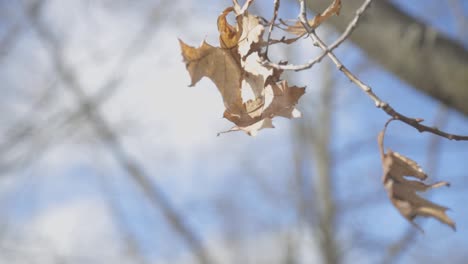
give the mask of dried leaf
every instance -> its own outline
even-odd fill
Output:
[[[254,52],[259,51],[263,43],[262,37],[265,29],[263,25],[262,25],[257,17],[247,13],[237,17],[237,22],[242,32],[239,41],[238,45],[239,45],[238,51],[242,59],[245,60],[245,58]]]
[[[228,131],[236,131],[241,130],[246,132],[250,135],[255,135],[260,129],[273,127],[272,118],[279,116],[290,118],[300,117],[300,113],[295,107],[299,99],[304,93],[304,88],[288,86],[286,82],[280,80],[280,76],[282,72],[265,66],[260,63],[260,50],[264,46],[263,35],[265,29],[257,17],[244,11],[236,16],[237,25],[233,26],[227,22],[226,17],[230,12],[236,12],[237,8],[230,7],[225,9],[218,18],[217,24],[220,35],[220,47],[214,47],[205,42],[198,48],[192,47],[179,40],[185,64],[191,78],[191,86],[195,85],[202,77],[207,77],[213,81],[222,95],[225,107],[224,117],[237,125]]]
[[[218,28],[220,35],[219,40],[220,38],[220,44],[221,48],[228,48],[226,49],[232,48],[237,46],[240,36],[239,31],[228,23],[226,17],[230,12],[234,11],[234,7],[227,7],[221,14],[218,18],[217,22]]]
[[[382,157],[382,163],[384,174],[382,179],[385,188],[392,203],[406,219],[419,229],[422,229],[413,221],[417,216],[432,217],[449,226],[455,230],[456,227],[454,221],[447,216],[446,212],[449,208],[438,205],[419,196],[416,192],[423,192],[429,189],[436,188],[443,186],[449,186],[449,182],[440,182],[433,184],[426,184],[421,181],[427,179],[427,176],[419,165],[414,161],[404,156],[389,149],[385,154],[383,148],[383,140],[384,132],[379,133],[379,146]],[[410,180],[405,177],[412,177],[418,180]]]
[[[262,98],[258,98],[255,100],[250,100],[243,104],[246,111],[240,114],[233,113],[225,110],[224,117],[234,123],[242,129],[242,127],[246,127],[267,118],[271,119],[275,116],[280,116],[288,118],[296,118],[301,116],[300,112],[294,107],[297,103],[299,99],[305,92],[305,88],[295,87],[289,87],[286,81],[281,82],[280,84],[270,85],[266,88],[265,96]]]
[[[333,15],[339,15],[341,8],[341,0],[334,0],[328,7],[324,12],[318,14],[312,19],[308,21],[308,22],[311,27],[315,29],[316,28],[320,25],[326,20]],[[295,25],[290,26],[285,30],[288,32],[297,35],[302,35],[306,34],[306,31],[300,21],[299,21],[294,24]]]
[[[194,86],[202,77],[207,77],[212,80],[220,92],[224,100],[225,107],[228,109],[235,109],[242,106],[242,101],[239,87],[240,87],[242,72],[237,60],[234,58],[229,50],[217,48],[210,45],[204,41],[199,48],[192,47],[179,40],[181,47],[184,60],[187,69],[191,77],[191,82],[190,86]]]

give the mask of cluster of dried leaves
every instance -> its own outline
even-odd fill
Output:
[[[256,135],[261,128],[273,128],[272,119],[277,116],[292,118],[300,117],[301,113],[295,108],[299,98],[306,92],[304,87],[289,86],[287,82],[281,79],[282,70],[268,66],[261,62],[268,58],[261,51],[271,43],[281,43],[290,44],[300,38],[288,39],[270,40],[270,35],[264,40],[265,27],[259,18],[246,11],[253,0],[247,1],[243,8],[234,0],[234,6],[226,8],[218,18],[217,22],[219,33],[220,47],[214,47],[204,41],[199,48],[190,46],[179,39],[184,61],[191,78],[191,86],[195,85],[201,78],[207,77],[214,82],[222,96],[225,107],[224,117],[236,125],[226,132],[242,130],[251,135]],[[438,205],[420,197],[417,193],[443,186],[450,186],[446,181],[428,185],[422,182],[427,176],[418,164],[412,160],[389,149],[385,154],[383,146],[384,129],[379,135],[379,144],[382,160],[383,172],[383,183],[391,201],[401,214],[415,226],[420,229],[413,221],[417,216],[432,217],[451,227],[455,230],[455,223],[446,214],[448,208]],[[334,0],[325,11],[308,21],[310,28],[315,29],[324,21],[333,15],[339,15],[341,7],[341,0]],[[293,25],[286,25],[286,32],[300,36],[307,34],[305,26],[299,21]],[[228,23],[226,17],[229,13],[234,13],[237,23],[233,26]],[[276,18],[277,9],[270,25],[270,34]],[[404,177],[412,177],[418,180],[411,180]]]
[[[195,85],[202,77],[207,77],[214,82],[221,94],[226,108],[224,117],[236,125],[230,131],[242,130],[251,135],[256,135],[257,131],[263,128],[272,128],[272,117],[279,116],[290,118],[300,117],[301,114],[295,107],[299,99],[305,92],[305,88],[287,85],[289,84],[280,78],[282,71],[261,65],[260,53],[265,44],[263,38],[265,28],[260,22],[259,18],[237,6],[226,8],[219,17],[217,22],[220,35],[220,47],[214,47],[204,41],[200,47],[196,48],[188,45],[179,39],[183,57],[192,80],[191,86]],[[228,23],[226,17],[231,12],[235,13],[237,23],[234,27]]]

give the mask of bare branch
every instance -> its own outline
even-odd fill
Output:
[[[270,22],[268,34],[267,40],[267,44],[265,52],[265,57],[267,57],[268,53],[269,45],[271,37],[271,35],[275,22],[277,18],[278,12],[280,5],[280,0],[274,0],[274,9],[272,18]]]
[[[140,264],[148,264],[148,262],[143,254],[143,250],[140,245],[136,236],[130,229],[124,218],[122,210],[118,201],[114,198],[115,194],[115,190],[113,188],[112,183],[107,177],[104,173],[99,173],[98,178],[98,183],[105,200],[107,203],[110,212],[113,216],[113,220],[114,220],[120,232],[122,240],[126,247],[126,250],[135,263]]]
[[[468,50],[457,41],[448,37],[442,32],[435,29],[428,24],[415,17],[411,16],[393,1],[373,1],[371,7],[372,12],[366,12],[359,26],[349,38],[355,44],[366,53],[368,57],[405,82],[415,89],[426,94],[458,111],[463,114],[468,115],[468,89],[465,89],[468,82]],[[364,0],[347,0],[340,15],[334,19],[326,21],[341,32],[346,28],[349,22],[354,16],[354,10],[358,9]],[[330,0],[306,0],[310,10],[320,10],[329,4]]]
[[[272,62],[265,60],[262,62],[264,65],[272,67],[277,69],[298,71],[308,69],[315,65],[315,64],[320,62],[327,54],[327,53],[332,51],[341,45],[352,33],[357,26],[360,18],[364,13],[370,6],[372,0],[366,0],[362,5],[356,12],[356,14],[352,21],[348,25],[346,29],[338,39],[334,43],[327,47],[325,51],[320,55],[306,63],[301,65],[285,64],[272,63]]]
[[[373,100],[376,106],[384,111],[395,120],[399,120],[415,128],[420,132],[429,132],[451,140],[468,140],[468,136],[458,135],[447,133],[438,129],[439,128],[426,126],[420,123],[424,120],[423,119],[417,118],[410,118],[396,111],[387,103],[381,100],[373,91],[371,87],[363,82],[348,70],[334,54],[333,52],[327,50],[327,46],[318,36],[315,31],[307,22],[305,4],[305,0],[300,0],[301,6],[301,10],[299,18],[304,27],[307,31],[314,44],[319,46],[323,51],[327,53],[328,57],[333,61],[336,66],[348,79],[354,83]]]
[[[243,14],[249,7],[253,2],[255,0],[246,0],[246,1],[243,6],[242,9],[241,9],[239,14]]]

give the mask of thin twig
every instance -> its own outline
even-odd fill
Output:
[[[370,6],[372,0],[366,0],[356,12],[356,14],[353,19],[348,25],[346,29],[339,38],[335,40],[335,42],[328,46],[324,52],[320,55],[304,64],[297,65],[289,64],[282,64],[274,63],[266,60],[262,62],[264,65],[278,69],[287,70],[299,71],[309,69],[313,66],[321,61],[327,54],[327,53],[332,51],[341,45],[352,33],[357,26],[360,19],[364,13]]]
[[[387,103],[380,99],[373,91],[371,87],[363,82],[348,70],[334,54],[334,53],[328,50],[326,45],[318,36],[315,31],[307,22],[305,4],[305,0],[300,0],[300,6],[301,8],[299,18],[304,27],[308,33],[314,44],[319,46],[328,56],[332,60],[336,66],[348,79],[354,83],[373,100],[376,106],[384,111],[390,116],[396,120],[399,120],[415,128],[420,132],[428,132],[452,140],[464,140],[468,141],[468,136],[452,134],[442,131],[435,127],[429,127],[420,123],[425,120],[418,118],[410,118],[398,112]]]
[[[244,4],[239,14],[244,14],[249,7],[253,2],[255,0],[247,0]]]
[[[117,196],[116,190],[112,187],[112,182],[109,178],[104,172],[100,171],[98,177],[98,182],[100,190],[110,213],[113,217],[114,222],[119,230],[120,235],[125,247],[125,250],[135,263],[142,264],[147,264],[149,263],[144,256],[144,252],[136,236],[129,227],[128,223],[126,222],[124,213],[119,202],[115,197]],[[99,169],[100,167],[96,167]]]
[[[267,44],[265,52],[265,58],[268,58],[268,50],[270,45],[268,43],[270,43],[271,36],[275,22],[277,18],[278,12],[280,5],[280,0],[274,0],[274,9],[272,18],[270,22],[268,34],[267,41]]]

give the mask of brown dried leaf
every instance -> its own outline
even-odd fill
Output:
[[[232,7],[224,10],[218,18],[217,22],[220,35],[220,47],[214,47],[205,42],[198,48],[192,47],[179,40],[184,61],[191,77],[191,86],[195,85],[202,77],[207,77],[213,81],[222,95],[226,110],[224,114],[225,118],[237,125],[228,131],[236,131],[241,130],[246,132],[250,135],[255,135],[261,128],[272,128],[272,117],[279,116],[290,118],[299,117],[300,113],[295,107],[305,88],[289,87],[286,82],[280,80],[281,71],[261,65],[259,52],[263,44],[264,27],[257,18],[246,11],[236,16],[237,26],[227,24],[226,15],[236,10]]]
[[[226,109],[236,109],[242,106],[240,87],[242,71],[236,59],[228,49],[223,49],[211,46],[204,41],[199,48],[192,47],[179,40],[184,60],[187,69],[191,77],[191,82],[190,86],[194,86],[202,77],[207,77],[212,80],[220,92],[223,98]]]
[[[234,27],[230,25],[227,21],[226,17],[229,13],[234,11],[234,7],[227,7],[221,14],[218,18],[217,22],[218,28],[220,35],[219,40],[220,38],[220,44],[221,48],[225,48],[227,49],[232,48],[237,46],[240,37],[240,33],[237,28]]]
[[[311,27],[315,29],[316,28],[320,25],[326,20],[333,15],[339,15],[341,8],[341,0],[334,0],[328,7],[324,12],[318,14],[312,19],[308,21],[308,22]],[[302,35],[306,34],[306,31],[300,21],[299,21],[294,24],[295,25],[290,26],[285,30],[288,32],[297,35]]]
[[[454,221],[447,216],[446,212],[449,208],[438,205],[419,196],[416,192],[423,192],[429,189],[436,188],[443,186],[449,186],[449,182],[440,182],[433,184],[426,184],[421,181],[427,178],[427,176],[419,165],[414,161],[404,156],[389,149],[385,154],[383,148],[383,140],[384,132],[379,133],[379,146],[382,157],[382,163],[384,174],[382,180],[388,195],[392,203],[407,220],[420,230],[421,228],[413,221],[417,216],[432,217],[449,226],[455,230],[456,227]],[[412,177],[418,180],[410,180],[405,177]]]
[[[294,107],[298,102],[299,98],[305,93],[305,88],[296,86],[290,87],[285,80],[279,83],[267,86],[267,101],[270,101],[269,96],[271,97],[271,103],[265,110],[263,114],[270,117],[277,116],[281,116],[287,118],[296,118],[301,116],[301,113]]]
[[[288,118],[296,118],[301,116],[300,112],[295,107],[299,99],[305,92],[305,88],[301,87],[290,87],[285,80],[277,84],[267,86],[264,97],[257,98],[256,100],[250,100],[243,104],[246,111],[240,114],[227,111],[224,112],[224,117],[236,124],[239,128],[246,127],[259,122],[265,119],[270,119],[276,116],[280,116]]]
[[[239,41],[239,46],[238,51],[242,59],[245,60],[247,56],[253,53],[258,51],[263,46],[264,42],[262,38],[265,29],[263,25],[262,25],[257,17],[250,14],[247,11],[245,14],[237,17],[237,22],[242,32]]]

